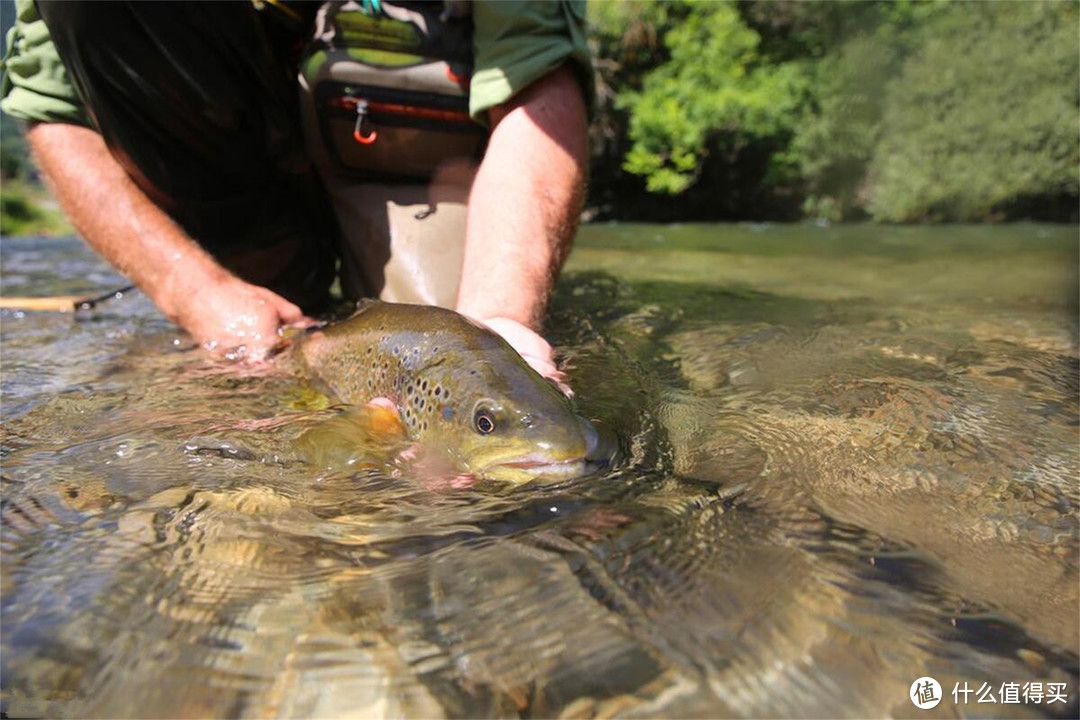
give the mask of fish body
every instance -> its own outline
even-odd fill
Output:
[[[495,333],[450,310],[426,306],[371,302],[363,304],[353,316],[305,336],[295,348],[306,373],[342,402],[358,405],[385,397],[395,405],[408,435],[423,446],[443,450],[459,469],[470,474],[520,482],[539,477],[569,477],[583,473],[587,459],[598,443],[596,432],[588,421],[576,414],[570,400],[551,383],[534,371],[507,342]]]

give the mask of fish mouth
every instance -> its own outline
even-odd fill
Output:
[[[496,477],[503,475],[515,475],[529,477],[565,478],[579,476],[585,474],[587,466],[587,460],[585,456],[580,456],[562,460],[534,456],[507,462],[501,462],[490,466],[484,470],[484,474]]]
[[[506,463],[502,463],[501,467],[523,470],[528,472],[543,473],[550,472],[565,473],[584,468],[586,461],[585,455],[574,458],[558,461],[547,459],[530,459]]]

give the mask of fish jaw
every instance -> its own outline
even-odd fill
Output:
[[[581,446],[580,448],[572,448],[567,452],[561,453],[535,447],[504,451],[494,455],[489,454],[485,457],[459,457],[460,466],[466,471],[480,477],[520,484],[542,477],[551,478],[565,478],[583,474],[587,462]]]
[[[541,458],[496,464],[485,467],[478,473],[485,478],[515,484],[523,484],[538,481],[558,482],[582,476],[586,473],[587,463],[584,457],[565,460],[557,460],[553,461],[548,458]]]

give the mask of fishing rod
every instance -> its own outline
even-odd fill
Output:
[[[39,297],[6,297],[0,296],[0,309],[52,312],[73,312],[93,309],[99,304],[112,299],[119,299],[126,293],[135,289],[135,285],[127,285],[104,294],[90,297],[71,295]]]

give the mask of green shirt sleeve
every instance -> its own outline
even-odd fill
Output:
[[[0,84],[0,109],[11,116],[25,120],[68,123],[89,126],[88,116],[52,41],[47,28],[32,0],[16,0],[16,22],[7,35],[5,56],[0,63],[2,78]]]
[[[585,30],[585,0],[478,0],[472,4],[474,28],[474,68],[470,86],[470,114],[478,121],[485,122],[487,110],[508,100],[532,83],[568,62],[576,72],[591,113],[595,91],[593,74]]]

